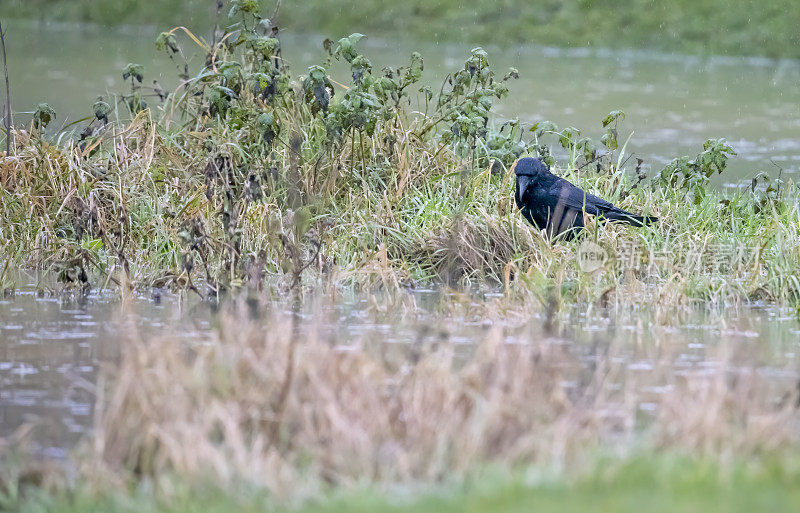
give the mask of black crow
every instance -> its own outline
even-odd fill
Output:
[[[519,158],[514,168],[517,180],[515,201],[523,216],[538,229],[545,229],[549,237],[554,237],[564,233],[566,239],[571,239],[584,228],[584,213],[595,216],[603,220],[626,223],[638,227],[657,222],[658,218],[650,216],[638,216],[618,208],[609,202],[586,192],[564,179],[550,173],[549,169],[539,158]]]

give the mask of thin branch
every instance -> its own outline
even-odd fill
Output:
[[[5,34],[0,22],[0,45],[2,48],[4,73],[5,77],[6,93],[6,114],[5,118],[6,132],[6,156],[12,156],[12,114],[10,88],[9,74],[8,74],[6,50],[5,39]]]

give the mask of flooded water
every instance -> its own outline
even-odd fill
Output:
[[[675,157],[697,154],[706,138],[726,138],[740,155],[730,163],[729,174],[716,182],[727,185],[754,176],[760,170],[775,176],[781,168],[787,176],[800,171],[800,63],[793,61],[684,56],[585,49],[562,50],[538,47],[489,48],[490,56],[499,74],[511,65],[519,69],[521,78],[513,83],[510,97],[496,111],[504,119],[517,117],[526,122],[550,120],[562,127],[575,126],[592,138],[601,135],[600,120],[611,110],[622,109],[627,115],[621,140],[634,131],[628,150],[644,160],[656,172]],[[128,61],[144,64],[147,80],[158,79],[166,88],[174,84],[175,68],[166,56],[157,54],[154,47],[155,31],[127,29],[101,30],[84,27],[29,25],[17,22],[8,26],[8,43],[14,108],[20,120],[40,102],[49,102],[58,113],[59,126],[88,115],[98,95],[125,89],[119,74]],[[404,63],[411,51],[418,50],[424,55],[426,76],[433,84],[461,66],[471,46],[383,40],[368,37],[362,46],[376,68]],[[288,31],[283,37],[284,52],[296,76],[302,75],[308,65],[323,60],[322,36],[291,36]],[[346,83],[349,74],[342,70],[333,76]],[[194,58],[192,72],[197,74],[202,59]],[[187,40],[184,45],[188,49],[194,44]]]
[[[23,276],[21,283],[25,283],[12,298],[0,299],[0,438],[12,438],[18,429],[33,428],[30,451],[48,458],[62,458],[66,456],[66,449],[72,447],[91,428],[96,386],[100,362],[114,362],[120,353],[119,332],[132,329],[154,334],[164,329],[179,330],[185,340],[200,339],[208,335],[210,314],[208,308],[199,307],[200,314],[176,299],[160,304],[142,299],[126,305],[120,304],[115,295],[93,294],[85,298],[57,297],[40,292],[42,284],[32,276]]]
[[[317,328],[343,349],[372,346],[389,362],[412,358],[421,348],[450,343],[465,361],[494,324],[503,328],[503,343],[522,344],[544,341],[563,348],[583,363],[584,371],[574,376],[576,386],[600,361],[613,362],[625,369],[619,375],[620,384],[635,382],[640,389],[638,408],[644,417],[654,416],[658,393],[669,389],[681,373],[713,371],[735,351],[734,369],[767,377],[781,394],[796,387],[800,376],[800,322],[789,310],[752,307],[736,311],[691,313],[667,323],[655,323],[646,310],[632,316],[617,312],[587,316],[578,312],[563,316],[552,331],[545,331],[542,317],[513,315],[490,320],[477,308],[470,314],[477,301],[492,302],[492,297],[469,298],[441,291],[408,291],[404,307],[387,307],[382,301],[364,293],[334,297],[324,296],[310,302],[302,314],[305,329]],[[0,299],[0,439],[14,440],[15,433],[30,429],[29,450],[41,457],[63,459],[81,438],[92,431],[97,380],[103,365],[118,363],[124,344],[159,337],[201,345],[213,338],[218,315],[210,305],[170,294],[141,296],[122,302],[115,295],[93,294],[86,298],[56,297],[36,291],[48,286],[35,276],[22,274],[18,282],[22,285],[14,297]],[[655,368],[662,369],[656,376],[647,375]]]

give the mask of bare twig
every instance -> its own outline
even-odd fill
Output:
[[[5,33],[3,30],[1,22],[0,24],[0,45],[2,48],[4,73],[5,77],[6,93],[6,111],[5,115],[6,137],[6,155],[11,157],[13,144],[12,137],[12,114],[9,76],[8,72],[5,39]]]

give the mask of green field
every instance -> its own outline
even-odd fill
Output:
[[[414,0],[406,2],[392,2],[385,0],[310,0],[290,4],[286,3],[279,18],[282,25],[296,32],[319,32],[337,37],[356,31],[372,34],[397,34],[436,40],[465,41],[476,44],[507,44],[526,43],[579,47],[639,48],[675,52],[800,58],[800,33],[796,29],[800,19],[800,3],[790,0],[741,1],[723,0],[679,0],[668,2],[649,0],[515,0],[470,2],[468,6],[454,0]],[[112,25],[122,23],[174,24],[192,22],[195,26],[213,19],[214,2],[207,0],[178,0],[167,2],[124,0],[5,0],[4,16],[92,22]]]
[[[201,513],[205,512],[230,513],[285,512],[290,513],[401,513],[405,512],[428,513],[505,513],[520,512],[557,513],[579,511],[583,513],[637,513],[644,510],[654,513],[747,513],[755,511],[768,511],[772,513],[794,512],[800,500],[799,477],[763,469],[755,473],[738,464],[726,469],[682,458],[660,456],[621,463],[606,463],[606,468],[595,473],[595,477],[574,482],[551,480],[544,484],[527,484],[522,476],[486,476],[455,486],[428,486],[417,491],[395,488],[390,491],[371,488],[354,491],[339,491],[298,506],[288,506],[263,493],[251,490],[221,490],[215,486],[195,487],[172,483],[170,496],[141,490],[127,495],[114,492],[94,493],[84,490],[68,493],[32,491],[26,499],[0,501],[0,505],[18,513]]]

